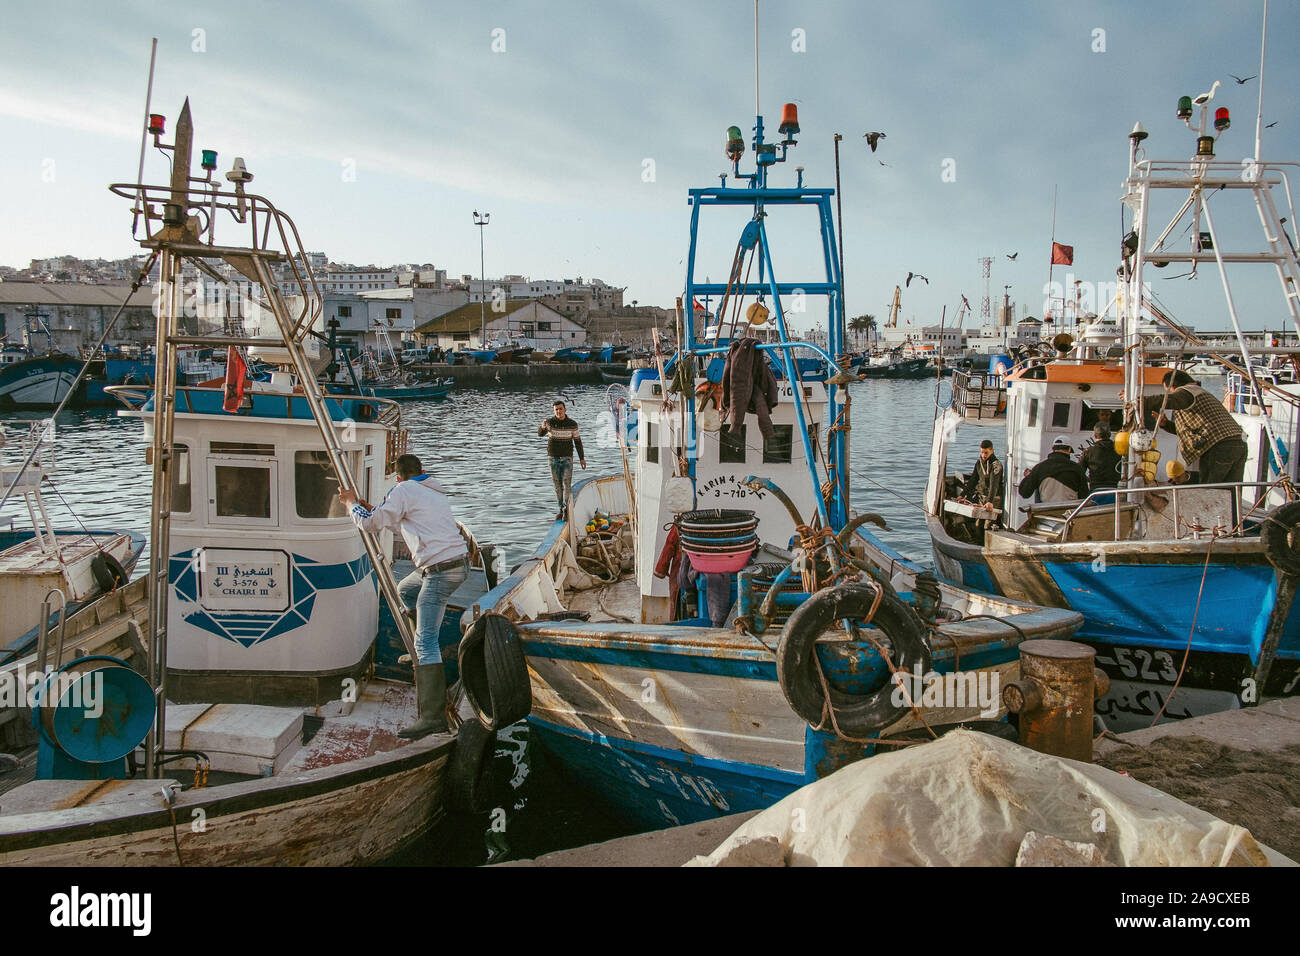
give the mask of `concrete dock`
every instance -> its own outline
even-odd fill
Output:
[[[1272,700],[1260,706],[1178,721],[1103,739],[1095,748],[1095,763],[1122,772],[1229,822],[1248,828],[1258,841],[1295,860],[1300,860],[1300,699]],[[758,810],[705,822],[665,829],[543,855],[535,859],[507,862],[503,866],[567,867],[678,867],[696,856],[709,854]]]

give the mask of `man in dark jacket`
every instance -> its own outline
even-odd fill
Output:
[[[986,439],[981,442],[980,458],[976,462],[964,485],[963,496],[972,503],[981,505],[990,504],[1000,507],[1002,503],[1004,479],[1004,471],[1002,465],[995,455],[992,442]]]
[[[1018,487],[1020,497],[1029,498],[1037,493],[1037,500],[1044,503],[1062,501],[1078,500],[1087,493],[1087,477],[1082,467],[1071,459],[1072,447],[1064,438],[1057,438],[1048,456],[1031,469],[1027,469]]]
[[[1242,481],[1248,449],[1241,428],[1226,408],[1183,370],[1167,372],[1162,381],[1166,390],[1165,411],[1157,421],[1160,426],[1177,434],[1183,459],[1188,462],[1199,459],[1198,484],[1237,482]],[[1172,428],[1167,420],[1171,411],[1173,420]]]
[[[1079,462],[1086,472],[1090,490],[1095,491],[1105,488],[1114,488],[1118,485],[1121,456],[1116,452],[1110,430],[1106,425],[1098,423],[1094,429],[1094,442],[1082,455]]]

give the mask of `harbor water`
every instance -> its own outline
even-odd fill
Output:
[[[404,404],[401,413],[415,452],[430,472],[452,491],[454,512],[479,540],[504,547],[506,567],[514,567],[535,549],[554,519],[556,507],[546,456],[546,440],[536,435],[554,400],[563,399],[581,427],[587,462],[585,473],[575,466],[574,480],[621,471],[622,461],[614,435],[607,386],[584,385],[457,389],[448,400]],[[435,833],[406,850],[394,863],[471,865],[524,858],[629,833],[571,786],[548,755],[538,752],[525,725],[501,731],[495,761],[501,806],[476,818],[448,818]],[[930,544],[921,507],[936,399],[945,403],[951,395],[950,380],[868,380],[851,386],[851,507],[880,514],[891,530],[876,532],[888,545],[929,565]],[[57,421],[56,470],[46,496],[50,515],[58,527],[114,528],[148,533],[151,477],[140,422],[110,410],[66,412]],[[949,469],[966,469],[977,459],[980,439],[991,438],[1000,457],[1006,440],[999,421],[997,427],[962,429]],[[11,502],[4,514],[23,524],[27,518]],[[700,501],[700,507],[727,506],[727,502]]]

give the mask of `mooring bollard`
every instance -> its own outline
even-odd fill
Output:
[[[1094,701],[1109,690],[1109,677],[1094,666],[1095,650],[1088,646],[1070,641],[1035,639],[1020,644],[1021,678],[1003,688],[1003,701],[1009,711],[1019,715],[1019,740],[1022,745],[1041,752],[1091,763],[1094,720]]]

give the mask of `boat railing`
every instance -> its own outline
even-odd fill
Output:
[[[1172,540],[1199,540],[1211,537],[1240,537],[1245,535],[1245,519],[1254,513],[1262,514],[1261,505],[1276,482],[1225,482],[1227,483],[1154,485],[1137,488],[1103,488],[1094,491],[1065,513],[1059,538],[1063,542],[1069,542],[1072,525],[1080,519],[1106,513],[1100,509],[1109,505],[1114,517],[1114,541],[1123,540],[1123,518],[1135,508],[1139,508],[1150,499],[1161,501],[1160,511],[1170,510],[1173,529]],[[1225,496],[1225,507],[1211,517],[1213,524],[1203,524],[1204,512],[1199,510],[1191,514],[1191,521],[1184,523],[1180,495],[1184,504],[1190,493],[1216,490],[1229,492],[1231,497]],[[1248,489],[1259,491],[1252,499],[1247,496]]]
[[[1005,417],[1007,402],[1007,391],[1003,377],[994,373],[980,373],[957,370],[953,372],[952,381],[953,396],[952,406],[959,414],[972,419],[988,419]]]
[[[281,298],[279,288],[262,260],[283,261],[304,301],[292,320],[292,335],[299,339],[314,326],[322,311],[322,295],[310,268],[304,246],[293,220],[263,196],[244,191],[242,181],[233,190],[221,188],[219,183],[210,179],[190,177],[188,189],[141,184],[115,184],[109,187],[113,193],[137,203],[147,224],[156,231],[141,244],[159,249],[165,243],[175,252],[195,259],[232,257],[236,260],[251,261],[257,269],[262,295],[268,298]],[[247,245],[216,244],[218,210],[227,213],[236,227],[246,227]],[[190,242],[180,241],[168,232],[181,230],[192,216],[202,223],[202,237]],[[177,200],[184,197],[183,209]]]

